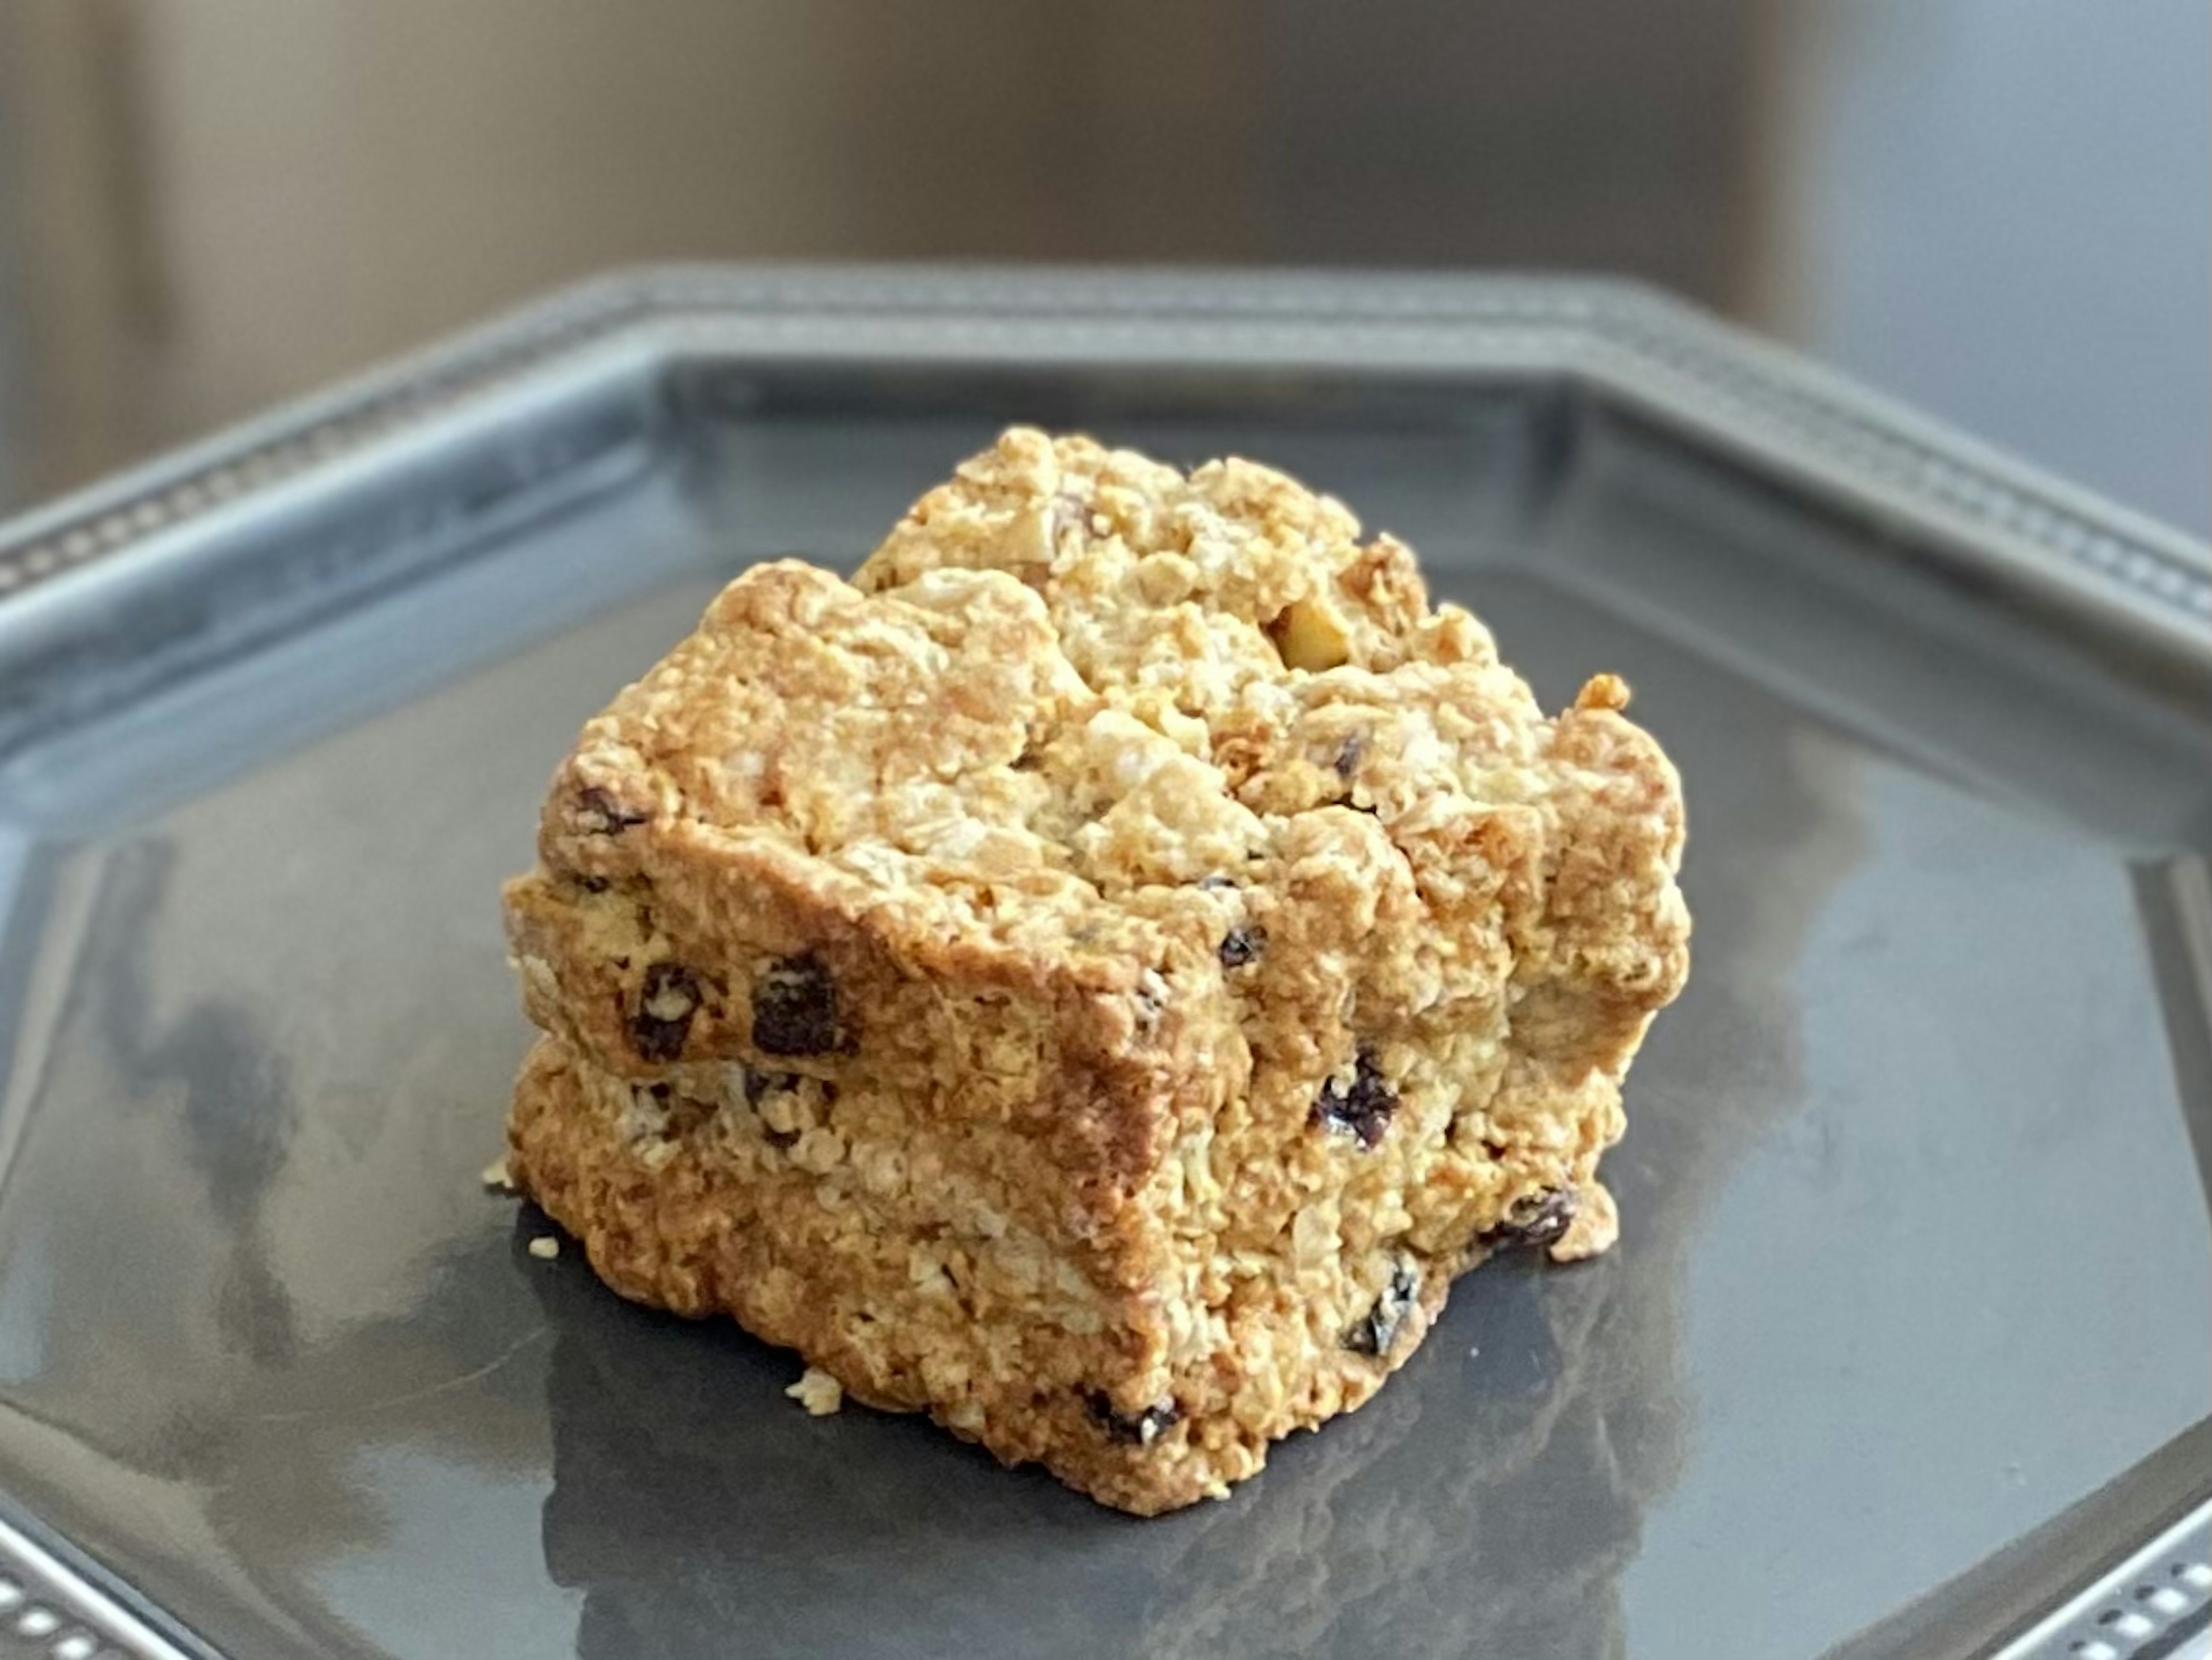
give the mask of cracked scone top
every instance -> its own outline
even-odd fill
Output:
[[[1018,429],[917,503],[851,582],[793,561],[758,567],[727,587],[690,637],[586,727],[546,802],[538,871],[509,885],[509,927],[540,1040],[517,1087],[512,1171],[621,1292],[690,1314],[727,1312],[873,1404],[924,1411],[1009,1462],[1036,1460],[1103,1502],[1147,1513],[1190,1502],[1259,1468],[1269,1440],[1360,1404],[1419,1342],[1455,1274],[1507,1245],[1583,1256],[1612,1243],[1615,1218],[1595,1169],[1622,1127],[1619,1085],[1648,1022],[1686,976],[1688,921],[1674,882],[1684,826],[1675,772],[1604,674],[1552,720],[1466,611],[1429,605],[1411,552],[1275,471],[1233,459],[1182,474],[1129,453]]]

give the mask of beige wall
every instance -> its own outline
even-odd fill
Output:
[[[1484,0],[1437,10],[1437,29],[1375,28],[1366,8],[1242,0],[1211,4],[872,0],[777,6],[657,0],[0,0],[0,225],[33,279],[10,309],[28,339],[34,482],[48,489],[295,392],[550,285],[613,265],[677,257],[899,257],[1600,265],[1637,271],[1725,306],[1746,293],[1753,245],[1750,158],[1762,10],[1756,0],[1592,0],[1569,9]]]

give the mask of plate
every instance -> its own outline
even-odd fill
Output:
[[[2207,1642],[2212,1299],[2212,563],[2203,549],[1649,294],[1588,282],[672,270],[605,281],[0,531],[0,1653],[264,1656],[1114,1655],[2151,1656]],[[579,724],[686,630],[719,582],[763,556],[854,564],[915,495],[1014,420],[1079,428],[1183,462],[1235,451],[1282,465],[1419,547],[1437,592],[1474,605],[1552,706],[1597,669],[1620,672],[1686,778],[1696,968],[1630,1079],[1630,1133],[1606,1164],[1625,1219],[1618,1250],[1571,1271],[1492,1266],[1462,1281],[1440,1329],[1371,1406],[1288,1444],[1229,1501],[1138,1523],[915,1422],[858,1410],[811,1420],[782,1396],[798,1366],[725,1324],[688,1324],[618,1302],[577,1258],[528,1256],[535,1219],[477,1188],[527,1037],[501,946],[496,885],[528,860],[541,790]]]

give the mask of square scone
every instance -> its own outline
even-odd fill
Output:
[[[728,1314],[876,1407],[925,1412],[1010,1463],[1033,1461],[1105,1504],[1146,1515],[1189,1504],[1260,1469],[1272,1440],[1362,1404],[1421,1342],[1456,1275],[1504,1248],[1587,1256],[1615,1237],[1598,1160],[1621,1130],[1620,1083],[1650,1019],[1686,977],[1689,921],[1675,880],[1685,829],[1679,779],[1607,674],[1550,719],[1467,611],[1429,603],[1411,552],[1275,471],[1232,459],[1182,473],[1127,452],[1017,429],[917,503],[851,582],[795,561],[758,566],[722,591],[692,635],[586,727],[546,800],[536,871],[508,885],[507,917],[538,1042],[518,1084],[510,1128],[512,1174],[621,1294],[691,1316]]]

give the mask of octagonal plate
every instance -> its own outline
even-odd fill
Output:
[[[2212,591],[2203,550],[1648,295],[1588,283],[675,271],[605,283],[17,523],[0,553],[0,1654],[459,1655],[1408,1655],[2165,1654],[2204,1641],[2212,1284]],[[1231,1501],[1140,1525],[911,1422],[858,1411],[814,1421],[781,1397],[796,1365],[731,1329],[660,1318],[522,1249],[537,1224],[477,1188],[526,1037],[501,946],[495,885],[529,858],[538,794],[579,722],[685,630],[718,582],[770,553],[851,564],[916,492],[1013,419],[1079,427],[1184,461],[1233,450],[1285,465],[1419,546],[1438,592],[1474,605],[1552,705],[1595,669],[1622,672],[1686,779],[1697,967],[1632,1076],[1630,1134],[1607,1165],[1626,1223],[1612,1256],[1566,1272],[1492,1267],[1465,1280],[1431,1342],[1368,1409],[1290,1444]]]

